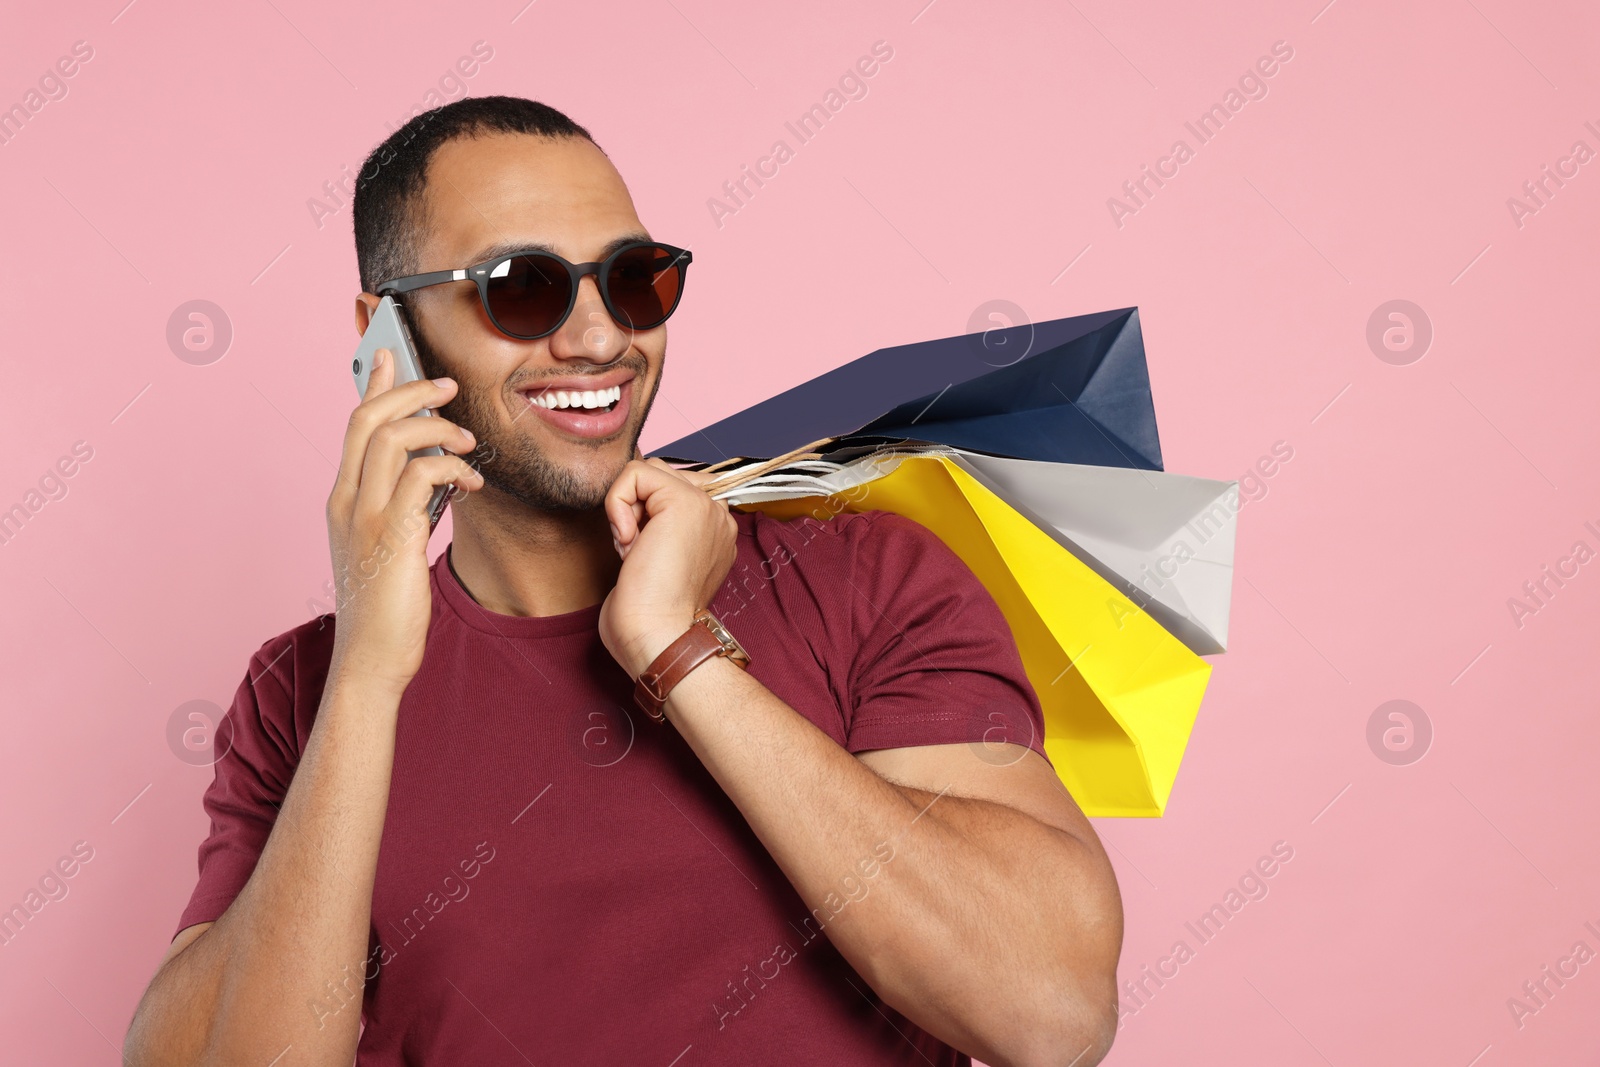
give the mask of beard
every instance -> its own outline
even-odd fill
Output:
[[[453,370],[426,339],[414,318],[410,329],[420,365],[429,379],[448,375],[458,381],[457,397],[436,410],[441,416],[472,433],[478,444],[464,459],[482,474],[485,484],[534,509],[547,512],[581,512],[600,508],[613,482],[633,456],[644,421],[659,386],[659,379],[622,432],[628,446],[616,466],[597,481],[553,461],[532,441],[510,428],[502,427],[497,416],[500,410],[493,390],[470,385],[471,377]],[[635,372],[634,404],[639,404],[637,384],[643,382],[649,369],[643,356],[631,351],[606,368],[623,367]],[[596,451],[616,446],[616,438],[587,444]],[[538,418],[530,414],[518,414],[516,418]]]

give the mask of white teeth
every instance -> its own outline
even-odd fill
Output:
[[[620,386],[614,386],[604,390],[569,391],[561,390],[530,395],[530,399],[534,404],[547,409],[583,408],[587,409],[602,408],[620,401]]]

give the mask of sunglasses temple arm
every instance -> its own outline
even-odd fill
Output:
[[[453,281],[466,280],[468,276],[467,269],[458,269],[432,272],[395,279],[379,286],[379,295],[401,294],[421,288]]]

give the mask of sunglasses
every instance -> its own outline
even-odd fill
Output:
[[[585,275],[595,274],[603,306],[617,324],[631,331],[645,331],[661,325],[673,313],[681,297],[691,252],[665,244],[640,241],[621,246],[600,262],[574,264],[553,253],[535,250],[513,252],[461,269],[430,272],[393,279],[378,286],[377,295],[399,294],[452,281],[471,280],[476,284],[483,307],[494,326],[505,335],[522,340],[538,339],[554,333],[568,318],[575,305],[579,283]]]

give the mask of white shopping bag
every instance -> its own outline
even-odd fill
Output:
[[[1227,640],[1239,489],[1237,481],[1220,481],[1164,472],[1012,459],[960,451],[954,458],[970,474],[1052,536],[1141,607],[1196,654],[1223,653]]]

